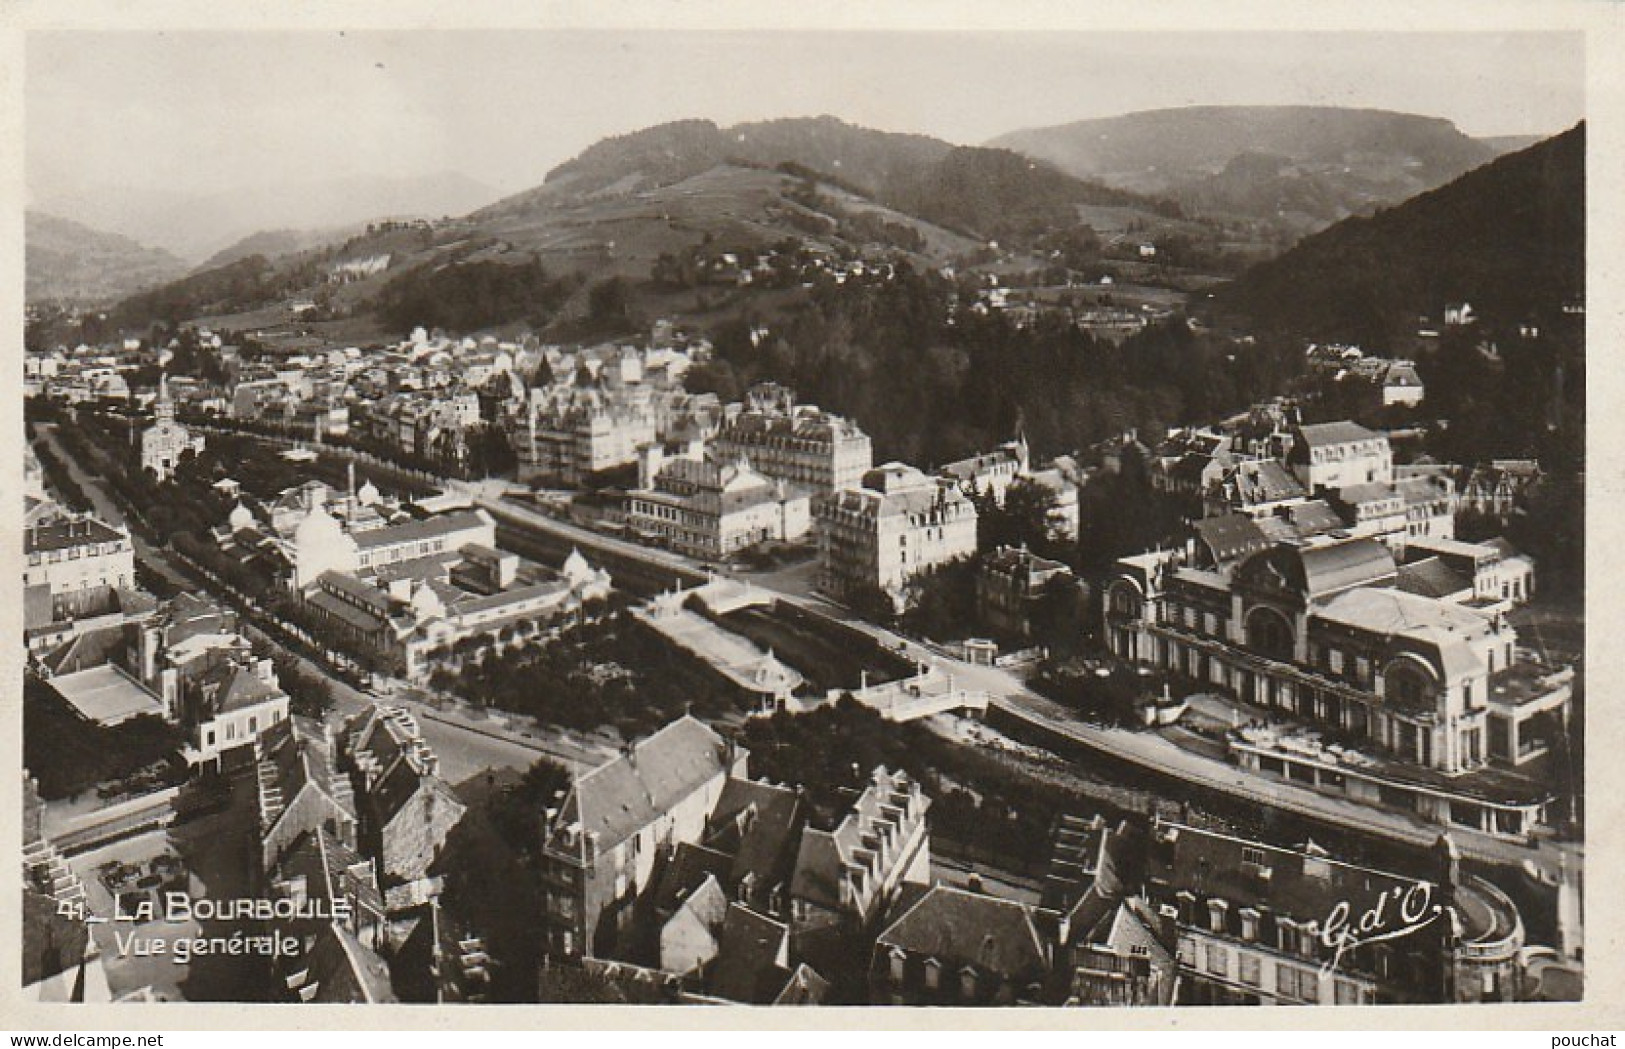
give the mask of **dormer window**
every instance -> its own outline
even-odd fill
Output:
[[[924,972],[925,986],[931,990],[937,990],[940,986],[941,964],[934,958],[928,958],[924,964]]]
[[[900,947],[893,947],[889,953],[890,975],[893,982],[900,983],[904,980],[904,970],[906,959],[906,954]]]
[[[967,967],[960,971],[960,993],[962,998],[967,1000],[974,999],[977,993],[978,977],[976,972],[973,968]]]
[[[1240,909],[1239,914],[1241,925],[1241,934],[1243,939],[1249,941],[1256,940],[1258,931],[1260,914],[1256,909],[1249,907]]]
[[[1228,909],[1228,901],[1220,899],[1212,899],[1207,902],[1209,917],[1209,929],[1213,932],[1225,932],[1225,921]]]

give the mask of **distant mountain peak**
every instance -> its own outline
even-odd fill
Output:
[[[1464,134],[1448,119],[1379,109],[1302,105],[1246,106],[1201,105],[1145,111],[1012,132],[989,142],[1047,161],[1073,175],[1140,192],[1170,196],[1194,213],[1282,222],[1302,233],[1345,217],[1412,197],[1493,159],[1497,150]],[[1292,170],[1271,172],[1263,165],[1232,163],[1245,154],[1285,157]]]

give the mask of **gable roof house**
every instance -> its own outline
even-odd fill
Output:
[[[632,904],[643,888],[651,884],[658,855],[682,842],[699,843],[729,777],[744,775],[748,754],[695,718],[685,715],[591,770],[578,775],[559,806],[545,812],[541,866],[549,951],[562,955],[609,955],[632,922]]]
[[[270,872],[303,834],[322,829],[346,847],[355,848],[357,824],[352,788],[335,764],[333,748],[325,727],[310,719],[295,715],[278,722],[262,736],[258,769],[258,802],[260,817],[260,854],[262,871]]]

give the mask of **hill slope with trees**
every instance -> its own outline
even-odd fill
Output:
[[[1326,339],[1344,339],[1379,348],[1415,328],[1418,316],[1438,316],[1446,302],[1470,302],[1486,318],[1508,324],[1555,314],[1565,302],[1585,294],[1585,129],[1583,124],[1532,147],[1500,158],[1447,185],[1368,218],[1350,218],[1308,238],[1278,258],[1258,265],[1215,294],[1221,308],[1246,316],[1255,327]]]

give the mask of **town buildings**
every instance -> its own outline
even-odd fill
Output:
[[[750,390],[743,411],[731,418],[710,442],[714,453],[726,459],[743,456],[757,473],[801,488],[817,496],[859,486],[874,462],[870,438],[851,421],[807,405],[796,405],[794,392],[773,384],[762,384]]]
[[[975,586],[978,618],[984,626],[1000,634],[1026,640],[1033,636],[1035,621],[1044,618],[1044,601],[1073,606],[1081,604],[1084,594],[1072,570],[1063,563],[1040,557],[1023,548],[1001,547],[988,555],[978,565]]]
[[[1517,632],[1498,611],[1409,592],[1400,584],[1400,569],[1389,549],[1369,539],[1274,544],[1212,569],[1191,567],[1177,554],[1148,554],[1122,559],[1106,594],[1106,634],[1111,652],[1140,665],[1172,671],[1201,688],[1235,698],[1251,718],[1268,717],[1271,722],[1233,733],[1229,751],[1243,767],[1372,804],[1392,805],[1424,818],[1510,836],[1525,836],[1544,817],[1547,792],[1536,783],[1489,769],[1490,764],[1516,769],[1544,751],[1567,711],[1573,670],[1542,664],[1517,645]],[[1325,745],[1304,743],[1289,726],[1294,723],[1319,727],[1330,735]]]
[[[819,587],[839,600],[870,589],[880,589],[900,601],[904,585],[913,577],[933,567],[976,553],[977,509],[955,482],[929,478],[915,468],[892,462],[864,473],[860,487],[847,488],[819,497],[814,507],[819,553]]]
[[[1160,819],[1152,829],[1146,857],[1145,897],[1175,923],[1182,988],[1179,1004],[1300,1004],[1353,1005],[1517,1000],[1521,992],[1519,953],[1525,944],[1521,916],[1508,897],[1488,882],[1462,872],[1452,844],[1443,839],[1435,852],[1436,870],[1421,878],[1346,863],[1317,848],[1291,849]]]
[[[1292,443],[1286,462],[1311,495],[1358,485],[1387,485],[1393,481],[1393,456],[1387,437],[1350,421],[1300,425],[1292,431]]]
[[[509,426],[509,436],[518,457],[518,478],[521,483],[543,483],[574,487],[618,468],[635,465],[639,449],[658,440],[656,409],[651,392],[641,386],[583,387],[570,383],[532,389],[519,418]]]
[[[650,882],[657,857],[664,846],[699,841],[729,777],[744,777],[747,756],[698,720],[685,716],[645,739],[630,744],[624,753],[578,776],[558,806],[549,808],[544,818],[541,875],[548,952],[559,956],[610,955],[632,923],[634,900]]]
[[[1053,947],[1039,931],[1033,906],[940,884],[933,886],[889,924],[877,939],[870,973],[871,1001],[877,1004],[962,1006],[1042,1005],[1051,967]]]
[[[159,392],[153,408],[154,423],[141,434],[141,460],[143,470],[150,470],[159,482],[169,479],[184,455],[200,453],[205,447],[205,438],[201,435],[195,435],[175,420],[175,406],[168,393],[167,376],[160,380]]]
[[[754,470],[746,460],[723,461],[705,456],[664,458],[656,445],[644,450],[644,473],[654,475],[630,494],[627,523],[635,535],[686,555],[708,560],[723,560],[759,544],[772,541],[796,541],[805,538],[811,527],[810,499],[806,493],[769,478]]]
[[[438,775],[438,759],[420,733],[415,719],[401,707],[375,706],[347,720],[338,733],[339,763],[351,772],[359,819],[359,837],[367,854],[376,858],[379,880],[385,888],[425,878],[453,829],[467,810],[450,785]]]
[[[87,514],[65,516],[25,528],[23,539],[25,559],[23,578],[25,608],[30,626],[116,611],[119,591],[135,590],[135,551],[127,529],[113,527]]]

